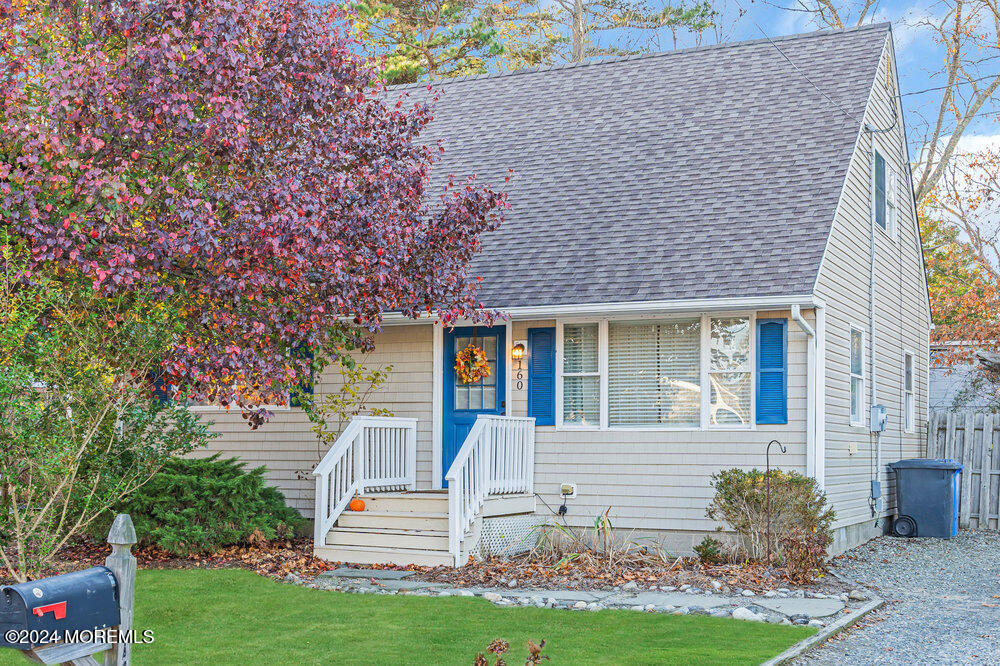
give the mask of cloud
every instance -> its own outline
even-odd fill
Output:
[[[958,143],[956,153],[963,154],[977,152],[989,149],[996,149],[1000,148],[1000,134],[993,134],[975,135],[963,134]]]

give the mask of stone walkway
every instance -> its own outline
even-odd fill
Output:
[[[409,594],[427,596],[479,596],[499,606],[528,606],[595,611],[614,609],[677,614],[700,614],[760,622],[806,624],[822,627],[845,613],[856,612],[867,598],[866,594],[856,591],[835,596],[782,588],[768,591],[759,595],[749,590],[736,590],[724,595],[721,590],[702,590],[686,585],[679,587],[641,588],[634,582],[616,588],[596,590],[549,590],[513,588],[457,588],[444,584],[410,579],[412,572],[341,567],[311,579],[302,579],[290,573],[286,580],[316,588],[363,594]]]

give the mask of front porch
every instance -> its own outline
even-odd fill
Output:
[[[517,525],[500,538],[495,530],[486,530],[488,545],[497,548],[496,540],[526,535],[522,534],[535,510],[534,479],[535,419],[497,415],[478,415],[445,474],[445,489],[418,489],[416,480],[417,418],[355,417],[312,473],[316,476],[314,551],[317,556],[333,561],[373,564],[461,565],[470,557],[481,553],[484,546],[484,521],[515,521]],[[363,511],[349,511],[349,503],[357,496],[366,503]]]

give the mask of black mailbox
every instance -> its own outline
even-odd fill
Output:
[[[99,566],[76,572],[0,588],[0,646],[25,650],[33,647],[29,643],[8,640],[7,635],[9,631],[21,632],[23,636],[53,635],[64,636],[65,632],[86,631],[113,627],[120,624],[119,593],[116,579],[110,568]]]

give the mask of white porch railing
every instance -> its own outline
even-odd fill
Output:
[[[462,544],[466,532],[478,518],[488,495],[515,493],[533,493],[534,449],[535,439],[534,418],[482,415],[477,419],[447,473],[449,509],[449,549],[454,558],[456,567],[462,565]]]
[[[314,470],[316,488],[314,545],[323,545],[328,533],[355,494],[371,490],[415,489],[416,459],[416,418],[405,418],[360,416],[354,418]]]

